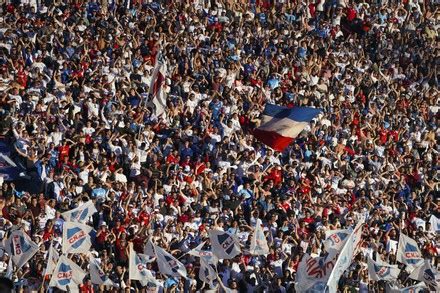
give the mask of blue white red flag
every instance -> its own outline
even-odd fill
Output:
[[[263,114],[260,126],[254,129],[254,136],[263,143],[278,151],[284,150],[304,129],[312,120],[321,113],[320,109],[308,107],[299,107],[289,108],[270,104],[266,104]]]
[[[87,202],[76,208],[66,212],[62,213],[63,218],[67,221],[84,223],[88,221],[88,220],[93,214],[97,212],[96,208],[93,202],[91,200]]]
[[[370,279],[377,281],[381,280],[392,281],[397,280],[398,276],[399,276],[400,270],[397,265],[391,265],[384,263],[375,261],[369,257],[368,258],[367,262],[368,260],[367,266],[368,264],[368,270]]]
[[[409,237],[402,233],[401,232],[399,239],[398,247],[396,255],[396,260],[408,266],[410,272],[414,267],[418,266],[423,263],[423,258],[420,250],[415,240]]]
[[[10,235],[5,244],[5,249],[11,257],[14,263],[18,270],[32,258],[39,249],[39,246],[31,240],[27,234],[20,230],[14,230]]]

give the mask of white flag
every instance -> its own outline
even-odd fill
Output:
[[[81,285],[86,274],[81,268],[72,261],[65,256],[66,255],[61,255],[59,259],[56,267],[52,275],[49,285],[51,287],[56,287],[65,291],[74,292],[79,292],[78,286]]]
[[[434,233],[440,233],[440,219],[435,216],[436,215],[431,215],[430,220],[431,229],[430,230]]]
[[[150,237],[145,245],[144,250],[144,254],[148,256],[155,257],[154,247],[152,242],[151,237]]]
[[[368,262],[368,270],[370,278],[375,281],[384,280],[388,281],[392,281],[397,279],[400,272],[400,270],[397,265],[391,265],[384,263],[377,262],[372,259],[369,256],[367,260]]]
[[[259,219],[257,219],[255,228],[254,233],[251,240],[250,250],[250,254],[253,255],[265,255],[269,254],[269,249],[266,238],[264,234],[264,232],[261,226],[263,222]]]
[[[39,249],[39,246],[31,240],[27,234],[20,230],[14,230],[10,235],[5,244],[5,249],[12,259],[12,260],[16,266],[17,271],[32,258]]]
[[[154,112],[157,117],[162,115],[166,115],[166,107],[167,109],[166,101],[166,97],[164,89],[166,78],[167,70],[167,66],[162,53],[158,51],[156,58],[155,67],[154,67],[149,90],[149,94],[151,98],[150,104],[154,104]]]
[[[241,252],[238,240],[234,236],[227,232],[219,230],[208,230],[211,243],[213,253],[220,259],[231,259],[241,253]]]
[[[85,253],[89,251],[92,244],[90,234],[94,230],[90,226],[76,222],[65,222],[63,225],[63,234],[62,253]]]
[[[72,222],[78,222],[83,223],[87,222],[90,217],[95,213],[97,212],[97,211],[94,204],[91,200],[87,202],[76,208],[66,212],[62,213],[63,218],[67,221]]]
[[[336,250],[332,250],[328,255],[321,257],[317,257],[313,258],[306,253],[303,256],[300,263],[299,262],[298,269],[296,275],[296,283],[295,287],[297,292],[315,291],[316,292],[324,292],[325,287],[329,277],[336,262],[338,256]]]
[[[435,291],[438,292],[440,291],[440,275],[435,268],[432,267],[430,261],[425,259],[423,263],[422,263],[413,270],[409,276],[412,279],[422,281],[430,288]]]
[[[217,276],[216,272],[212,266],[202,257],[200,258],[200,262],[199,279],[202,281],[208,284],[211,288],[215,288],[214,287],[213,281],[216,280]]]
[[[214,255],[212,251],[204,250],[202,250],[203,247],[206,242],[207,241],[203,242],[199,245],[193,249],[188,252],[189,255],[192,255],[198,257],[203,257],[207,263],[212,264],[216,266],[218,262],[218,258]]]
[[[360,249],[361,238],[364,221],[361,219],[360,221],[353,230],[350,235],[343,247],[336,261],[334,268],[331,273],[328,279],[327,283],[327,287],[330,293],[337,292],[338,282],[344,272],[350,265],[354,257]]]
[[[10,257],[8,262],[8,266],[5,274],[5,277],[11,280],[12,280],[13,276],[13,270],[14,272],[13,266],[12,257]]]
[[[407,287],[403,288],[399,288],[395,286],[387,286],[386,291],[386,293],[418,293],[423,292],[425,288],[427,288],[425,284],[422,282],[421,282],[414,285]]]
[[[165,251],[165,250],[158,246],[154,245],[154,249],[156,254],[158,267],[159,267],[160,272],[165,275],[174,276],[181,276],[185,278],[186,278],[187,274],[185,266],[179,261],[169,253]]]
[[[422,254],[415,240],[401,233],[399,239],[398,247],[396,257],[397,261],[401,262],[401,263],[405,264],[411,268],[421,265],[423,262]]]
[[[59,258],[59,254],[58,253],[55,249],[52,244],[51,244],[48,251],[48,256],[46,269],[44,275],[51,275],[53,272],[55,268]]]
[[[325,232],[325,236],[326,238],[324,243],[325,249],[329,253],[330,249],[334,249],[339,252],[342,248],[343,246],[346,242],[351,232],[347,229],[341,229],[339,230],[333,230],[327,231]]]
[[[129,247],[129,279],[134,280],[139,280],[143,286],[159,287],[164,285],[158,282],[152,274],[150,270],[147,269],[147,263],[152,262],[148,258],[148,256],[143,254],[137,254],[134,250],[132,245],[130,242]]]
[[[89,257],[90,261],[90,276],[92,284],[109,286],[114,287],[116,287],[115,286],[114,282],[110,279],[108,277],[101,268],[100,263],[98,260],[91,256]]]

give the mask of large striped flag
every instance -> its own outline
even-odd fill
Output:
[[[164,90],[165,81],[167,72],[167,67],[166,62],[162,53],[163,52],[158,52],[157,54],[149,91],[149,95],[151,98],[150,104],[154,105],[154,112],[156,116],[166,115],[166,96]]]
[[[278,151],[281,151],[285,149],[317,115],[321,113],[320,109],[308,107],[299,107],[289,108],[270,104],[266,104],[260,126],[254,129],[254,136],[263,143]]]

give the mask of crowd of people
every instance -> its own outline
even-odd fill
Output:
[[[87,276],[80,288],[81,292],[143,292],[141,283],[128,279],[128,247],[130,243],[141,254],[148,237],[185,264],[189,278],[172,278],[159,274],[156,261],[149,268],[164,284],[164,292],[203,292],[210,287],[198,279],[199,261],[186,252],[208,239],[208,229],[222,229],[238,236],[243,252],[235,258],[219,262],[217,270],[223,284],[235,292],[295,292],[295,276],[303,254],[323,255],[326,231],[353,227],[361,215],[365,215],[360,252],[339,281],[340,292],[383,292],[387,283],[369,279],[366,258],[370,255],[403,268],[396,260],[396,245],[401,232],[416,240],[425,259],[440,267],[438,230],[429,223],[431,215],[439,217],[438,123],[439,87],[439,11],[436,1],[428,0],[309,0],[301,1],[279,0],[101,0],[53,0],[26,1],[14,0],[1,5],[0,32],[0,135],[13,149],[10,156],[37,190],[29,190],[4,179],[0,193],[0,236],[6,237],[11,229],[23,229],[40,247],[40,251],[20,270],[13,273],[14,286],[20,290],[48,290],[48,279],[44,275],[49,245],[61,242],[64,218],[60,214],[92,199],[97,211],[88,222],[96,231],[92,252],[100,261],[104,271],[117,285],[116,289],[93,285]],[[253,133],[266,103],[290,107],[308,106],[322,109],[322,113],[282,152],[275,151],[255,139]],[[166,112],[158,116],[151,104],[151,82],[158,54],[162,55],[167,68],[163,88],[166,99]],[[257,218],[261,219],[270,249],[268,256],[254,256],[246,254]],[[416,283],[402,270],[395,282],[403,287]],[[0,272],[7,272],[9,255],[3,251],[0,263]],[[82,268],[88,267],[86,256],[79,254],[71,257]]]

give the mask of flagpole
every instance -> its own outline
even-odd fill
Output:
[[[48,259],[46,266],[46,268],[43,275],[43,280],[39,290],[40,292],[43,288],[44,290],[44,286],[46,278],[46,273],[47,267],[48,265],[50,260]],[[48,257],[49,259],[50,250],[52,247],[53,243],[53,239],[52,237],[50,244],[48,252]]]

